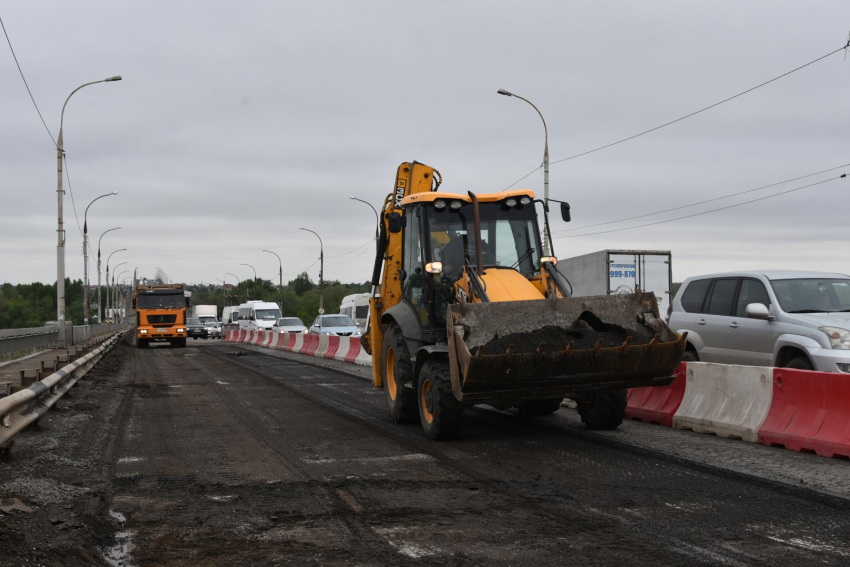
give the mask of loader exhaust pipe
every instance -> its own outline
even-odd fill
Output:
[[[480,215],[479,202],[476,195],[470,191],[467,193],[472,201],[473,209],[474,235],[475,240],[476,262],[477,271],[479,275],[483,274],[483,257],[482,252],[481,229]]]

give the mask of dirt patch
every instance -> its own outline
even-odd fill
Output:
[[[601,338],[603,348],[622,346],[628,337],[632,337],[631,345],[647,344],[651,339],[647,332],[604,323],[595,318],[584,317],[570,327],[564,328],[553,326],[546,326],[528,333],[514,333],[495,338],[483,346],[485,354],[503,354],[510,346],[512,353],[531,353],[542,347],[544,351],[563,351],[571,342],[573,350],[593,349]],[[474,355],[478,349],[471,350]]]

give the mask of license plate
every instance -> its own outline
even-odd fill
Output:
[[[165,333],[169,332],[169,329],[158,329],[157,332],[160,333]]]

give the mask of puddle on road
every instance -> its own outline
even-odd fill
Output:
[[[112,567],[134,567],[132,560],[131,554],[135,547],[131,540],[135,534],[134,530],[122,530],[115,533],[115,541],[113,545],[107,548],[102,551],[102,557],[106,563]],[[122,527],[126,522],[126,517],[120,512],[109,510],[109,515]]]

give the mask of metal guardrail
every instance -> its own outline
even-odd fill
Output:
[[[117,333],[97,349],[60,369],[38,382],[9,396],[0,399],[0,449],[8,449],[11,440],[19,432],[42,417],[45,413],[117,344],[123,333]]]
[[[45,327],[10,329],[0,330],[0,362],[29,354],[56,344],[58,336],[58,328],[54,326],[45,326]],[[69,340],[68,346],[80,344],[93,338],[115,332],[127,326],[123,323],[104,324],[84,326],[74,326],[67,322],[66,336]]]

